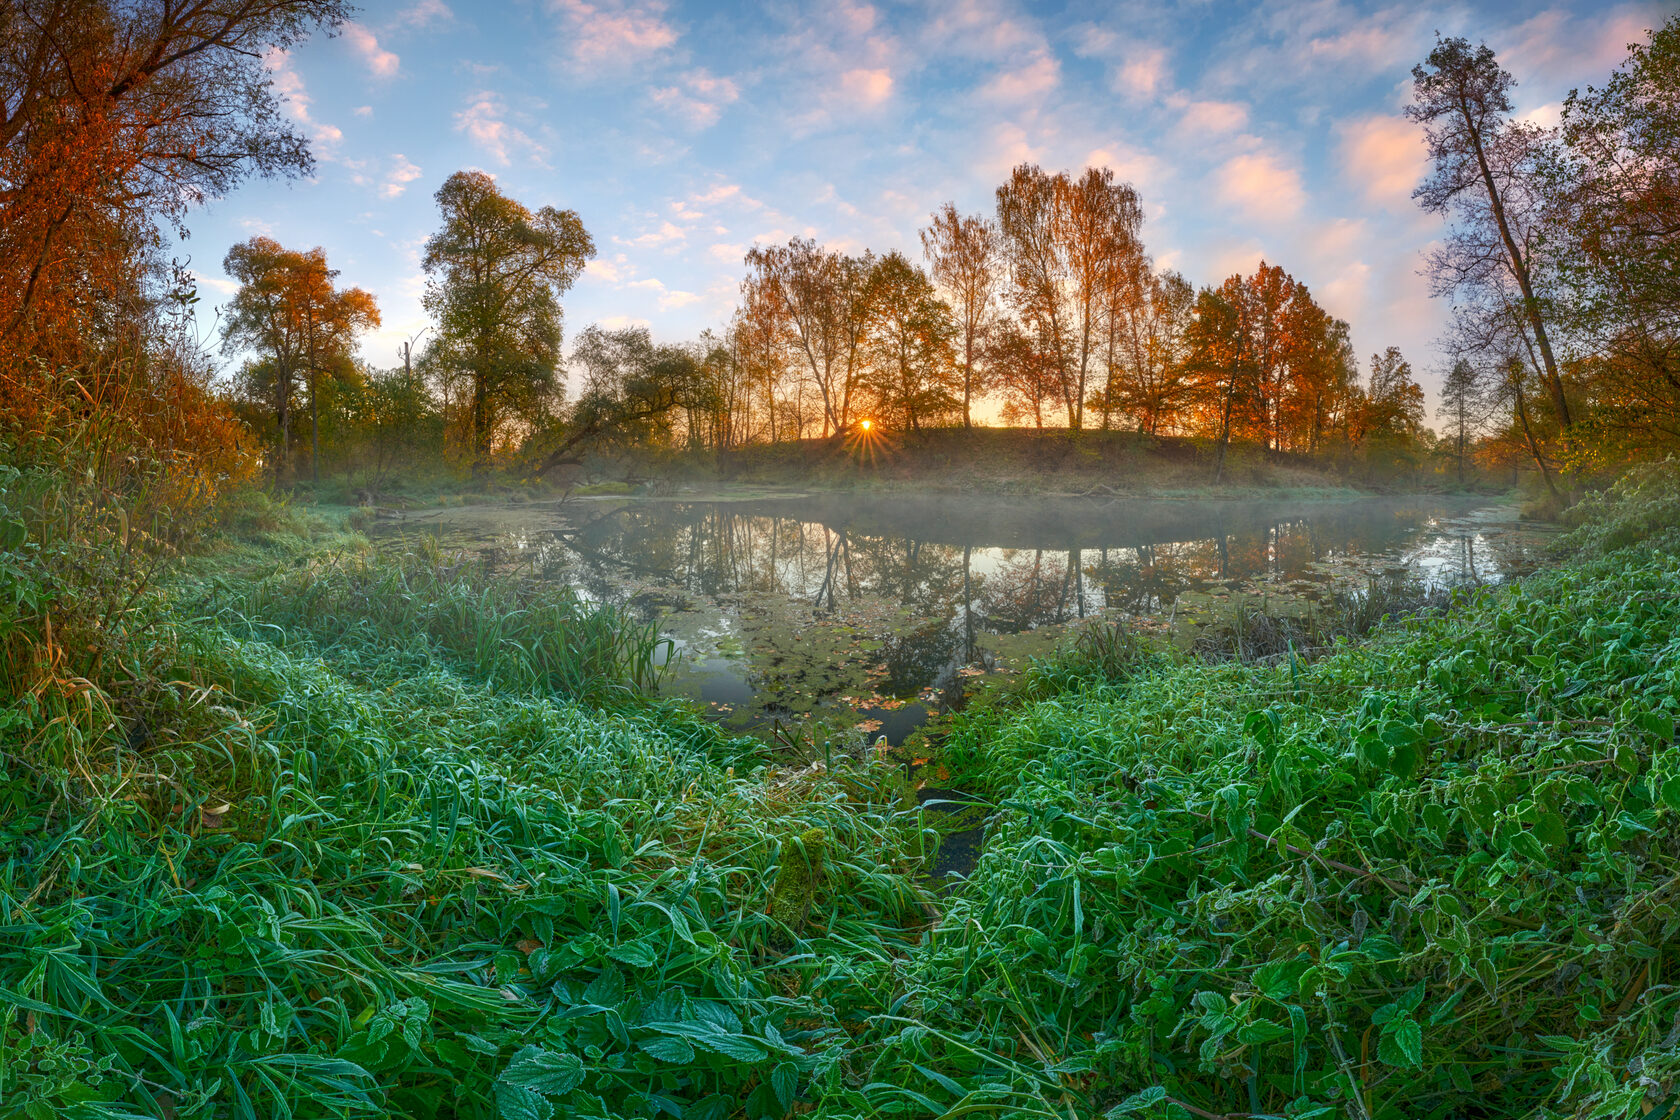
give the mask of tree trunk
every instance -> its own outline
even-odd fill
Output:
[[[1475,124],[1468,105],[1461,103],[1461,112],[1464,117],[1474,154],[1507,255],[1524,300],[1524,313],[1534,333],[1542,357],[1546,384],[1558,414],[1561,428],[1568,429],[1572,422],[1559,371],[1534,291],[1527,263],[1510,229],[1504,205],[1486,157],[1480,133]]]

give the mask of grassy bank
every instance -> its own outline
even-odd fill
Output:
[[[1200,665],[1128,640],[1090,643],[1043,667],[1014,699],[958,717],[939,746],[939,763],[992,806],[985,853],[967,889],[934,896],[919,876],[938,838],[889,764],[865,759],[797,770],[645,695],[652,635],[567,594],[492,578],[435,552],[378,560],[357,537],[251,503],[234,536],[153,568],[112,494],[88,492],[46,467],[0,479],[0,669],[8,698],[0,713],[0,1115],[91,1117],[523,1117],[1230,1116],[1639,1116],[1674,1092],[1680,787],[1680,584],[1673,471],[1583,513],[1582,554],[1552,573],[1377,632],[1308,663]]]

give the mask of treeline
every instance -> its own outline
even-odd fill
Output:
[[[1563,499],[1586,473],[1680,443],[1680,278],[1674,265],[1680,229],[1680,16],[1637,45],[1603,87],[1569,93],[1558,126],[1545,129],[1512,114],[1511,79],[1488,48],[1444,38],[1415,70],[1410,115],[1426,136],[1434,168],[1415,197],[1450,220],[1449,234],[1426,264],[1437,293],[1453,302],[1439,437],[1430,429],[1414,369],[1393,347],[1359,361],[1344,323],[1322,308],[1306,285],[1274,263],[1203,286],[1155,264],[1142,239],[1142,200],[1105,167],[1067,173],[1017,166],[985,214],[940,207],[920,233],[921,253],[844,253],[801,238],[748,251],[738,308],[729,324],[688,343],[657,344],[646,329],[587,328],[565,346],[561,302],[596,248],[575,211],[522,205],[481,172],[457,172],[437,192],[440,222],[423,255],[430,326],[387,368],[358,358],[359,339],[380,320],[373,296],[340,280],[323,253],[256,238],[231,248],[223,267],[241,285],[223,315],[222,348],[238,369],[213,389],[214,364],[190,331],[195,292],[185,263],[162,260],[160,228],[184,222],[191,200],[225,194],[246,174],[292,175],[310,170],[308,148],[274,107],[258,57],[344,15],[337,3],[234,4],[214,19],[158,4],[68,6],[44,3],[8,8],[0,169],[0,411],[23,432],[44,407],[128,409],[146,440],[170,442],[210,477],[258,470],[284,484],[328,472],[379,481],[420,466],[543,473],[592,453],[622,448],[725,451],[756,443],[853,435],[864,418],[890,433],[987,422],[1203,439],[1220,471],[1231,444],[1308,457],[1363,475],[1526,468]]]
[[[377,371],[353,359],[356,334],[379,322],[373,299],[358,289],[338,289],[321,250],[299,253],[257,237],[230,250],[224,268],[242,283],[224,322],[225,349],[249,355],[235,381],[235,396],[255,428],[269,432],[278,476],[300,474],[298,417],[308,417],[307,468],[317,476],[323,449],[336,466],[374,479],[398,465],[449,455],[481,472],[500,462],[542,472],[604,446],[722,451],[748,444],[851,434],[862,419],[891,432],[974,423],[977,410],[994,401],[1007,423],[1207,437],[1220,451],[1236,440],[1278,451],[1414,466],[1429,446],[1421,388],[1396,348],[1374,356],[1364,377],[1342,322],[1321,309],[1305,285],[1272,264],[1198,292],[1179,274],[1154,268],[1140,241],[1141,205],[1134,190],[1098,167],[1073,176],[1023,164],[998,191],[997,215],[964,215],[946,204],[922,232],[926,266],[897,251],[846,255],[805,239],[749,250],[739,309],[726,329],[689,344],[657,345],[646,328],[586,328],[563,355],[560,300],[594,249],[575,213],[524,208],[480,172],[459,172],[437,194],[444,225],[426,246],[431,339],[417,352],[405,345],[401,369]],[[576,400],[566,400],[566,367],[580,383]]]

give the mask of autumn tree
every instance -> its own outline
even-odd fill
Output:
[[[181,224],[191,203],[224,194],[249,173],[283,176],[307,173],[311,165],[306,143],[279,111],[264,57],[322,27],[335,27],[351,9],[340,0],[227,0],[184,4],[163,0],[11,0],[0,4],[0,349],[72,361],[81,346],[100,346],[111,340],[112,314],[125,315],[124,302],[147,297],[140,285],[158,276],[156,223]]]
[[[930,278],[896,250],[878,259],[870,273],[868,293],[869,314],[865,334],[869,386],[878,412],[902,429],[920,430],[925,424],[957,412],[960,376],[955,366],[953,341],[957,331],[949,306],[939,299]]]
[[[428,348],[428,361],[445,380],[461,386],[467,399],[469,447],[475,476],[487,469],[495,436],[511,418],[534,424],[550,416],[562,387],[558,379],[562,339],[561,294],[570,288],[596,249],[576,212],[545,206],[534,212],[501,193],[492,177],[480,171],[460,171],[451,176],[435,194],[444,226],[427,241],[423,264],[429,279],[424,300],[437,325],[437,335]]]
[[[276,466],[278,477],[289,467],[292,399],[300,386],[305,391],[310,415],[311,476],[318,483],[320,450],[320,407],[323,377],[342,376],[353,368],[349,362],[359,334],[381,322],[374,297],[361,288],[334,288],[333,281],[340,273],[328,266],[324,249],[318,247],[307,252],[287,250],[268,237],[255,237],[230,249],[223,262],[224,270],[241,285],[228,305],[223,323],[224,348],[253,348],[267,360],[279,437]]]
[[[1537,276],[1536,246],[1541,200],[1538,192],[1540,167],[1551,138],[1545,130],[1513,119],[1510,92],[1516,82],[1485,45],[1474,48],[1463,38],[1441,38],[1423,63],[1413,68],[1413,103],[1405,109],[1408,118],[1422,125],[1434,167],[1428,179],[1413,192],[1423,210],[1452,217],[1458,222],[1445,246],[1431,257],[1429,268],[1438,294],[1509,278],[1517,293],[1517,308],[1538,352],[1542,380],[1562,429],[1571,424],[1571,410],[1553,340],[1549,308]]]
[[[1145,264],[1126,280],[1134,289],[1117,302],[1113,324],[1115,343],[1111,353],[1105,406],[1134,416],[1141,432],[1157,436],[1179,425],[1192,387],[1187,364],[1187,336],[1195,301],[1195,289],[1182,275],[1172,271],[1156,272]]]
[[[962,408],[964,428],[971,428],[973,399],[987,390],[981,359],[985,351],[988,329],[996,313],[995,303],[999,285],[999,234],[995,222],[981,215],[960,215],[954,203],[947,203],[932,215],[930,224],[919,232],[933,280],[947,293],[953,312],[962,367]]]
[[[1231,277],[1219,289],[1203,288],[1198,294],[1186,336],[1187,367],[1193,381],[1194,404],[1201,432],[1212,434],[1216,448],[1214,483],[1220,483],[1241,402],[1252,393],[1253,375],[1249,331],[1240,277]]]
[[[863,335],[871,257],[854,258],[823,248],[810,239],[792,238],[786,246],[755,246],[745,255],[749,273],[744,286],[752,289],[752,298],[760,313],[773,317],[788,349],[797,355],[820,399],[824,435],[848,425],[859,368],[859,348]]]
[[[1036,429],[1044,429],[1046,407],[1054,409],[1062,397],[1063,383],[1062,371],[1054,354],[1015,320],[1010,318],[999,321],[987,338],[985,362],[993,372],[995,386],[1002,398],[1001,416],[1007,424],[1021,424],[1030,419]]]
[[[997,191],[998,229],[1008,273],[1007,299],[1057,373],[1068,427],[1081,428],[1093,361],[1101,341],[1111,285],[1119,282],[1127,260],[1141,253],[1137,235],[1142,208],[1131,186],[1115,182],[1109,169],[1089,168],[1076,180],[1064,172],[1052,176],[1033,164],[1021,164]]]

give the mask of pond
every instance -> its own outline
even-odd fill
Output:
[[[1310,602],[1341,582],[1357,587],[1374,576],[1409,574],[1439,585],[1498,582],[1537,567],[1548,533],[1518,519],[1515,508],[1484,499],[1374,498],[1351,502],[1234,501],[1226,502],[819,494],[707,500],[624,498],[439,511],[380,526],[378,537],[434,533],[444,548],[476,552],[498,566],[521,566],[659,624],[675,655],[660,686],[668,694],[700,701],[717,718],[744,731],[821,724],[827,733],[899,741],[939,706],[956,706],[986,678],[1018,672],[1080,625],[1128,617],[1186,644],[1197,627],[1232,603],[1259,595],[1271,603]]]

